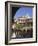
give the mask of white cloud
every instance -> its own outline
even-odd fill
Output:
[[[31,17],[27,12],[26,16],[27,18],[31,18]]]

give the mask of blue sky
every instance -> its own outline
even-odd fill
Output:
[[[31,18],[32,16],[32,7],[22,7],[20,8],[16,11],[15,18],[17,18],[21,16],[26,16],[28,14]]]

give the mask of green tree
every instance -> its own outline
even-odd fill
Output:
[[[22,24],[16,24],[16,29],[21,29],[23,27]]]

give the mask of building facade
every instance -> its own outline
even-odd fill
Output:
[[[13,29],[14,27],[14,32],[13,35],[15,36],[14,39],[15,37],[18,38],[28,37],[32,37],[33,27],[33,21],[31,17],[22,16],[17,18],[19,19],[17,21],[15,18],[14,23],[12,26]],[[17,24],[15,23],[22,25],[24,27],[20,28],[19,27],[17,31],[17,29],[15,30],[15,27],[17,28],[16,26],[15,25]]]
[[[18,22],[20,24],[28,26],[33,26],[33,22],[32,17],[29,17],[29,18],[25,16],[21,16],[20,18],[19,16],[17,22],[15,19],[15,23],[16,21],[18,25]]]

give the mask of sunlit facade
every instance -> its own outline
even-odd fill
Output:
[[[15,31],[13,34],[12,37],[14,34],[14,37],[19,37],[17,36],[21,37],[25,34],[27,33],[25,32],[29,33],[27,32],[31,33],[33,32],[31,32],[33,28],[32,29],[33,23],[33,21],[31,17],[29,18],[25,16],[21,16],[20,18],[19,16],[17,21],[15,18],[14,23],[12,26],[12,27]],[[15,30],[16,29],[14,28],[18,28],[14,26],[17,26],[15,25],[16,23],[19,24],[24,25],[22,26],[24,27],[19,29],[19,27],[17,31],[17,29]]]
[[[19,16],[17,22],[15,19],[15,23],[16,21],[18,25],[18,22],[20,24],[28,26],[32,26],[33,24],[32,23],[33,21],[31,17],[29,18],[25,16],[21,16],[20,18]]]

